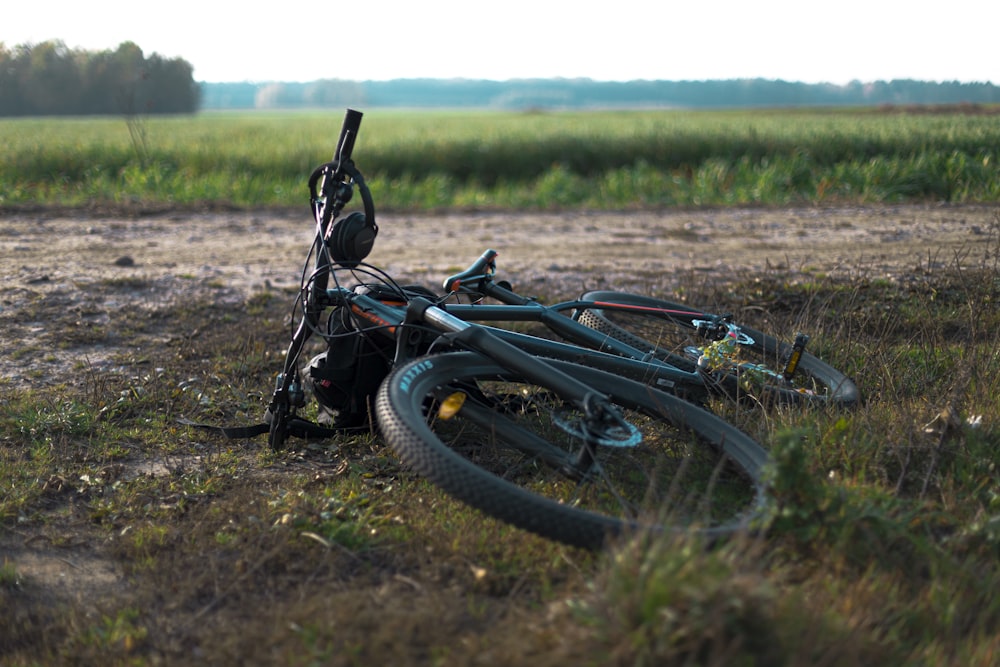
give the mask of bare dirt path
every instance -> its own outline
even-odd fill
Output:
[[[383,214],[379,220],[381,231],[369,261],[388,270],[392,275],[433,286],[490,247],[500,251],[500,275],[514,281],[545,280],[553,293],[572,297],[583,285],[635,289],[652,280],[669,289],[696,275],[728,277],[734,273],[778,268],[808,273],[898,275],[961,261],[979,263],[994,245],[1000,217],[999,206],[911,206],[752,208],[649,212],[457,213],[438,215]],[[236,303],[255,291],[294,289],[314,231],[308,212],[177,213],[135,218],[84,216],[50,213],[0,215],[0,330],[6,354],[0,355],[0,375],[12,383],[43,386],[65,371],[68,360],[84,358],[98,368],[116,352],[157,342],[101,330],[121,323],[111,315],[127,311],[139,318],[199,298]],[[168,324],[156,335],[170,337]]]

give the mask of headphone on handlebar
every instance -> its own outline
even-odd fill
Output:
[[[347,268],[353,268],[365,260],[371,251],[378,231],[372,197],[363,177],[351,160],[341,162],[335,161],[322,165],[315,170],[309,180],[310,189],[314,210],[317,216],[322,212],[322,229],[325,230],[324,239],[332,260],[336,263]],[[349,176],[358,187],[364,207],[364,212],[352,212],[331,224],[331,219],[338,211],[331,207],[330,196],[325,196],[325,201],[317,196],[316,185],[321,177],[331,178],[339,174]],[[338,187],[342,188],[338,194],[341,205],[346,203],[351,197],[350,185],[343,182]],[[324,195],[327,188],[324,183]]]
[[[331,256],[335,262],[348,268],[352,268],[362,262],[369,254],[373,247],[378,230],[376,225],[369,224],[367,216],[361,212],[352,212],[334,224],[328,236],[327,241]]]

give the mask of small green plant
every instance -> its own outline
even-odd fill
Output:
[[[21,576],[18,571],[16,565],[5,557],[3,562],[0,566],[0,588],[13,588],[19,586],[21,582]]]
[[[104,615],[97,624],[92,626],[81,636],[80,641],[84,649],[96,655],[116,654],[121,655],[127,655],[137,653],[142,647],[148,635],[148,629],[141,624],[142,618],[138,609],[124,609],[112,615]]]
[[[637,536],[612,551],[606,566],[589,595],[572,604],[577,620],[591,627],[607,658],[627,664],[725,664],[730,661],[766,664],[778,664],[786,650],[776,624],[776,590],[747,554],[757,552],[758,547],[743,541],[712,550],[700,539],[681,536]]]

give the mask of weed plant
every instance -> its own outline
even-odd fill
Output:
[[[918,270],[899,280],[863,274],[838,280],[775,270],[722,283],[690,280],[679,298],[733,312],[750,324],[778,331],[809,330],[819,353],[854,376],[865,397],[855,410],[731,410],[727,414],[765,442],[772,455],[769,514],[753,532],[709,545],[692,536],[628,536],[600,555],[571,550],[497,523],[452,500],[403,468],[373,432],[270,452],[259,439],[229,441],[177,424],[177,415],[218,423],[257,420],[280,360],[272,350],[287,336],[284,299],[257,297],[219,322],[214,304],[189,304],[166,313],[179,330],[201,330],[198,339],[175,339],[139,363],[122,357],[122,372],[80,373],[85,381],[40,393],[8,388],[0,402],[0,663],[7,664],[537,664],[990,665],[998,656],[1000,523],[1000,387],[996,331],[1000,329],[1000,268],[994,246],[976,267]],[[73,594],[63,593],[41,574],[36,558],[51,552],[75,567]]]

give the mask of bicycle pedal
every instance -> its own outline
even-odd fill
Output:
[[[786,381],[791,380],[797,369],[810,337],[804,333],[798,332],[795,336],[791,349],[783,362],[783,366],[782,375]]]

